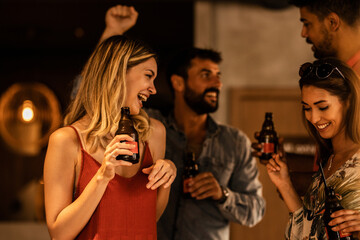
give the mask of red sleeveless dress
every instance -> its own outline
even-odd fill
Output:
[[[143,159],[139,170],[132,178],[125,178],[116,174],[114,178],[109,182],[106,190],[101,200],[87,224],[75,239],[84,240],[94,239],[99,240],[157,240],[156,229],[156,203],[157,191],[147,189],[146,185],[148,182],[148,175],[142,173],[141,169],[151,166],[153,163],[152,157],[146,141]],[[84,150],[77,130],[71,126],[76,132],[81,147],[82,159],[82,163],[74,197],[74,199],[78,198],[91,179],[95,174],[101,165],[88,153]]]

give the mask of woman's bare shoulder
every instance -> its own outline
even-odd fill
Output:
[[[165,127],[162,123],[162,122],[156,119],[152,118],[150,118],[150,123],[153,129],[153,134],[157,137],[164,137],[166,135],[166,131]]]
[[[64,153],[75,152],[77,152],[80,146],[77,134],[73,128],[66,126],[68,127],[63,127],[58,129],[51,134],[49,138],[49,148],[53,149],[55,148],[59,150],[64,151]]]
[[[50,135],[50,139],[55,140],[61,142],[65,142],[70,140],[71,141],[77,140],[77,136],[75,130],[72,128],[68,126],[64,127],[63,127],[56,130]]]
[[[155,119],[151,118],[150,117],[150,122],[152,126],[152,132],[150,137],[148,141],[149,143],[150,148],[152,152],[154,160],[161,159],[159,158],[164,158],[165,153],[166,137],[166,130],[163,124],[159,121]]]

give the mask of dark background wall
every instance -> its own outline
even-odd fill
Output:
[[[156,49],[160,56],[159,76],[155,83],[159,94],[151,99],[148,105],[163,109],[168,107],[171,101],[163,71],[169,58],[173,52],[182,47],[193,45],[193,1],[139,1],[81,0],[75,1],[65,0],[44,0],[40,1],[30,0],[1,0],[0,6],[0,94],[4,93],[14,82],[40,82],[49,87],[55,94],[59,100],[63,113],[69,101],[69,97],[73,81],[97,43],[104,28],[104,19],[105,13],[108,8],[117,4],[133,5],[140,14],[136,26],[127,33],[129,36],[139,38],[146,41]],[[19,193],[31,181],[37,182],[41,179],[46,146],[42,150],[39,155],[32,157],[25,157],[9,149],[1,138],[0,147],[0,194],[0,221],[7,220],[27,220],[20,214],[24,207],[19,197]]]

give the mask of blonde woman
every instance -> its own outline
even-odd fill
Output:
[[[169,160],[164,159],[166,134],[164,126],[158,121],[148,117],[142,109],[142,102],[156,92],[154,82],[157,72],[156,56],[152,51],[140,42],[121,36],[113,36],[98,45],[83,69],[81,85],[75,98],[70,105],[64,121],[65,127],[59,129],[50,136],[44,167],[45,201],[47,224],[52,239],[156,239],[156,224],[167,204],[170,187],[176,176],[176,166]],[[125,106],[130,107],[130,113],[139,135],[140,162],[136,164],[114,159],[118,155],[132,155],[131,149],[136,146],[122,142],[134,140],[128,135],[115,135],[120,117],[120,109]]]

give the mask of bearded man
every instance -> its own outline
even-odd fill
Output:
[[[160,112],[152,109],[147,110],[149,115],[163,122],[167,131],[166,157],[174,162],[178,170],[177,177],[172,186],[168,205],[158,224],[158,240],[165,240],[173,239],[180,240],[204,240],[224,240],[229,239],[229,222],[233,221],[246,226],[254,226],[262,219],[265,209],[265,202],[262,196],[262,186],[258,179],[258,172],[256,161],[251,155],[251,144],[247,136],[241,131],[232,127],[216,123],[209,113],[217,111],[219,95],[222,85],[219,64],[222,60],[220,53],[209,49],[190,48],[182,50],[169,65],[167,69],[169,82],[174,94],[174,107],[167,116],[163,116]],[[199,168],[199,174],[188,184],[191,198],[185,198],[182,189],[182,177],[184,169],[185,156],[190,152],[194,154]]]
[[[360,75],[360,1],[356,0],[292,0],[289,2],[299,8],[300,12],[300,20],[303,24],[301,36],[305,38],[307,43],[312,44],[312,48],[315,58],[334,57],[344,61]]]

